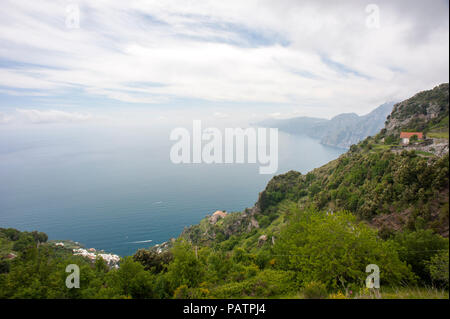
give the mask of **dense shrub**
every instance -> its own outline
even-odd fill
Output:
[[[292,294],[298,291],[298,287],[295,283],[294,276],[296,275],[292,272],[267,269],[258,273],[255,277],[239,282],[233,282],[219,286],[211,292],[212,296],[219,298],[232,298],[253,297],[253,298],[275,296],[282,296],[288,294]]]
[[[414,276],[404,262],[400,261],[394,245],[390,242],[381,240],[377,235],[376,231],[362,223],[358,223],[353,215],[347,212],[325,213],[312,211],[298,212],[296,217],[281,234],[275,245],[274,251],[276,255],[278,268],[285,270],[296,271],[299,284],[303,286],[311,282],[321,282],[331,289],[335,289],[343,283],[347,285],[354,283],[362,285],[367,275],[365,271],[367,264],[376,264],[380,267],[383,284],[399,284],[404,281],[414,283]]]
[[[412,266],[413,272],[419,276],[422,281],[429,284],[432,280],[430,269],[428,265],[431,259],[443,251],[447,251],[448,255],[449,243],[448,238],[444,238],[434,233],[430,230],[420,230],[416,231],[407,231],[397,234],[394,239],[398,246],[399,255],[400,259]]]
[[[197,287],[202,280],[205,270],[205,268],[195,254],[194,249],[190,244],[184,241],[178,241],[172,249],[173,256],[173,260],[168,267],[168,278],[174,290],[180,286],[185,285],[191,288]]]
[[[328,293],[326,287],[323,283],[317,282],[311,282],[306,284],[302,291],[303,295],[305,299],[325,299],[328,295]]]
[[[142,264],[145,268],[145,270],[148,270],[154,273],[159,273],[166,270],[168,264],[173,260],[173,256],[171,252],[167,251],[159,253],[153,250],[140,249],[133,255],[133,260],[138,262]]]
[[[433,256],[427,264],[428,268],[433,284],[438,284],[436,285],[442,286],[447,289],[449,289],[449,251],[445,250]]]

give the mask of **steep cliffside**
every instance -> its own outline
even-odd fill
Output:
[[[378,134],[352,146],[350,150],[339,158],[304,175],[293,171],[274,177],[260,194],[258,201],[254,207],[242,213],[234,213],[214,224],[209,223],[206,218],[200,224],[186,228],[181,237],[195,243],[212,244],[231,240],[236,241],[238,236],[243,236],[245,245],[258,245],[260,236],[276,237],[278,231],[285,221],[284,204],[292,202],[302,209],[309,209],[333,211],[345,209],[379,229],[386,236],[395,231],[425,227],[447,237],[449,232],[448,179],[449,164],[448,159],[448,140],[441,140],[447,147],[447,153],[440,154],[440,157],[421,153],[416,149],[400,149],[401,146],[389,145],[384,142],[388,135],[396,136],[400,130],[409,128],[420,129],[433,128],[448,116],[448,84],[443,84],[432,90],[421,92],[409,99],[397,104],[386,122],[385,128]],[[336,119],[337,126],[359,120],[356,115],[345,114]],[[379,109],[376,116],[382,116],[383,110]],[[366,117],[367,122],[374,115]],[[316,125],[324,125],[317,120]]]
[[[398,134],[400,130],[411,131],[430,132],[434,126],[440,123],[447,118],[447,130],[448,128],[449,102],[449,83],[444,83],[430,90],[420,92],[408,99],[399,103],[395,104],[391,114],[387,118],[385,126],[386,131],[386,135],[394,134]]]
[[[390,113],[394,103],[390,102],[380,106],[368,114],[363,116],[359,116],[355,113],[346,113],[335,116],[330,120],[315,118],[303,117],[281,120],[266,120],[257,124],[267,127],[276,127],[283,131],[293,134],[302,135],[306,135],[320,140],[322,144],[343,148],[348,148],[352,145],[357,143],[367,137],[376,134],[379,130],[383,128],[386,118]]]

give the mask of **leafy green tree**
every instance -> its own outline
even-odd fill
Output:
[[[167,273],[161,273],[156,276],[156,278],[154,284],[154,290],[155,298],[163,299],[167,299],[172,297],[173,293],[169,276]]]
[[[430,284],[432,279],[429,269],[428,264],[433,257],[437,255],[442,251],[448,251],[449,247],[449,243],[448,238],[444,238],[430,230],[419,230],[415,231],[407,231],[397,234],[394,239],[397,244],[399,253],[400,259],[412,266],[413,272],[419,276],[424,283]]]
[[[10,269],[10,262],[6,260],[0,259],[0,274],[4,273],[8,273]]]
[[[207,274],[210,282],[219,282],[225,280],[232,266],[231,258],[227,256],[224,252],[216,252],[218,253],[213,252],[208,256],[207,263]]]
[[[14,242],[13,249],[15,251],[22,251],[26,249],[35,245],[35,241],[33,236],[31,234],[27,233],[23,233],[18,240]]]
[[[47,234],[43,232],[33,231],[31,234],[33,237],[36,243],[38,242],[42,243],[47,242],[48,238],[48,236]]]
[[[184,241],[177,241],[172,249],[174,260],[168,265],[168,278],[173,288],[175,289],[182,285],[185,285],[191,288],[197,287],[203,278],[205,269],[195,254],[194,249],[190,244]]]
[[[443,285],[447,290],[449,287],[449,252],[450,251],[446,250],[439,253],[432,257],[428,263],[427,263],[431,278],[434,284]]]
[[[109,269],[107,263],[106,265],[106,261],[102,258],[101,257],[97,257],[94,264],[95,269],[97,273],[107,273]]]
[[[159,253],[153,250],[139,249],[133,256],[133,260],[140,262],[145,268],[145,270],[148,270],[156,274],[166,270],[169,263],[173,260],[173,256],[171,252],[167,251]]]
[[[381,272],[381,279],[383,284],[398,284],[406,280],[413,282],[414,276],[405,263],[401,262],[393,244],[382,240],[378,237],[376,231],[362,223],[358,223],[353,215],[345,211],[329,213],[310,211],[301,212],[295,207],[291,208],[296,211],[296,215],[291,222],[282,232],[274,247],[278,268],[286,270],[292,270],[297,272],[297,280],[301,286],[311,282],[322,282],[329,288],[336,288],[341,285],[356,284],[362,285],[367,275],[365,271],[367,265],[372,264],[379,265]]]
[[[153,289],[153,284],[154,278],[150,272],[145,271],[144,266],[138,262],[134,261],[132,257],[126,257],[120,264],[120,268],[114,271],[109,272],[107,276],[107,281],[108,285],[116,290],[118,294],[126,297],[139,298],[154,298]]]
[[[19,239],[20,238],[20,234],[21,232],[19,230],[11,228],[3,229],[5,228],[0,228],[0,232],[2,232],[8,238],[12,241],[15,241]]]

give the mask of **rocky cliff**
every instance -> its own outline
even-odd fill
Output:
[[[407,131],[432,132],[434,127],[446,119],[448,128],[449,102],[449,83],[444,83],[430,90],[420,92],[408,99],[399,103],[395,104],[392,112],[388,117],[385,125],[386,135],[397,134],[402,130]]]
[[[389,102],[378,107],[367,115],[359,116],[355,113],[345,113],[335,116],[331,120],[316,118],[303,117],[281,120],[266,120],[257,124],[266,127],[276,127],[280,130],[291,134],[302,135],[306,135],[320,140],[322,144],[343,148],[348,148],[352,145],[357,143],[367,137],[378,133],[384,126],[386,118],[391,112],[394,102]]]

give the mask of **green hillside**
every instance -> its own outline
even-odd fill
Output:
[[[375,298],[448,298],[449,270],[449,161],[448,152],[441,156],[399,146],[398,132],[406,130],[418,130],[430,135],[448,127],[448,84],[443,84],[432,90],[419,93],[412,98],[396,105],[383,130],[378,134],[352,146],[348,152],[337,159],[304,175],[294,171],[274,177],[260,194],[254,207],[215,218],[206,217],[198,224],[186,228],[178,239],[150,249],[137,251],[134,256],[125,258],[118,269],[110,269],[100,260],[90,263],[70,255],[57,254],[54,245],[37,245],[31,238],[16,248],[17,239],[0,232],[4,267],[0,271],[0,298]],[[64,289],[64,265],[80,261],[83,267],[81,288],[75,292]],[[381,289],[377,292],[365,288],[366,268],[370,264],[376,264],[380,270]],[[9,250],[14,250],[18,256],[12,259],[4,259]]]

